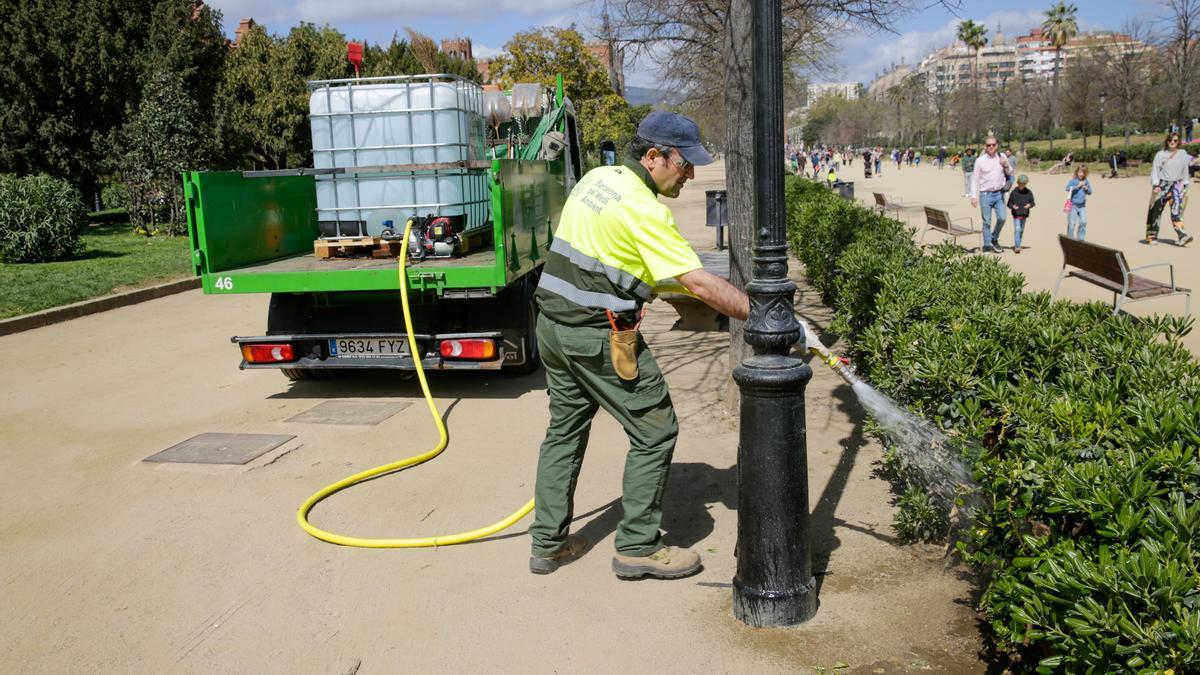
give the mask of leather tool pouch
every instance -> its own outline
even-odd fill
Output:
[[[608,310],[606,312],[611,328],[609,340],[610,344],[610,356],[614,370],[620,379],[627,381],[637,380],[639,374],[637,357],[638,339],[638,329],[645,312],[644,308],[636,321],[631,327],[623,328],[620,323],[616,314]]]
[[[628,330],[612,330],[609,337],[611,358],[614,369],[619,378],[626,381],[632,381],[637,379],[639,374],[637,354],[638,342],[638,331],[636,327]]]

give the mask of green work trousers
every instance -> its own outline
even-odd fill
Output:
[[[550,401],[550,424],[540,450],[535,489],[535,521],[530,528],[533,555],[545,557],[564,546],[573,515],[573,497],[594,414],[601,406],[623,425],[630,442],[624,470],[622,503],[624,514],[616,534],[616,551],[627,556],[648,556],[661,548],[662,499],[678,431],[678,424],[663,375],[645,342],[639,338],[638,351],[639,377],[629,383],[618,378],[611,363],[607,328],[565,326],[539,315],[537,326],[537,338],[545,370]]]

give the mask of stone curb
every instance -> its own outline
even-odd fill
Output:
[[[201,278],[195,277],[139,289],[80,302],[7,319],[0,320],[0,336],[24,331],[89,315],[135,304],[201,287]]]

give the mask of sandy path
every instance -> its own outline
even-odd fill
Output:
[[[521,526],[488,541],[433,550],[379,551],[335,547],[310,538],[294,524],[294,509],[312,491],[346,475],[424,450],[437,439],[414,383],[385,376],[290,384],[274,372],[239,372],[229,335],[259,333],[265,321],[266,296],[205,296],[196,291],[0,338],[0,596],[0,660],[10,672],[458,672],[808,672],[842,662],[861,672],[982,672],[968,584],[943,567],[940,547],[895,545],[887,485],[869,475],[881,450],[862,435],[862,411],[840,379],[818,366],[806,396],[816,570],[825,570],[816,619],[793,630],[751,630],[732,619],[730,595],[736,522],[736,420],[724,414],[727,336],[671,330],[675,312],[662,302],[653,304],[645,331],[665,370],[682,423],[664,522],[668,542],[700,549],[707,567],[696,577],[674,582],[620,582],[609,570],[625,444],[620,427],[599,415],[577,495],[578,527],[599,543],[579,561],[543,578],[527,573],[528,539]],[[331,529],[376,536],[429,535],[487,524],[523,504],[531,492],[536,453],[548,417],[541,373],[523,379],[486,376],[435,377],[432,385],[453,436],[450,449],[433,463],[350,490],[317,508],[313,521]],[[298,438],[244,466],[149,464],[140,460],[200,432],[293,433]],[[377,426],[323,426],[286,421],[325,400],[382,400],[414,404]],[[685,233],[701,250],[712,250],[712,231],[703,227],[703,190],[723,184],[722,166],[707,167],[674,206]],[[829,318],[810,292],[799,295],[798,310],[820,328]]]
[[[1175,247],[1175,233],[1165,217],[1159,230],[1163,241],[1155,247],[1138,243],[1144,237],[1146,212],[1151,185],[1147,177],[1109,179],[1099,177],[1105,167],[1092,164],[1091,182],[1095,193],[1088,199],[1087,241],[1122,250],[1132,267],[1161,262],[1173,263],[1178,286],[1200,290],[1200,246]],[[1010,268],[1026,277],[1026,289],[1052,291],[1062,266],[1062,253],[1056,235],[1066,232],[1066,216],[1062,210],[1069,175],[1048,175],[1018,164],[1018,172],[1027,174],[1038,205],[1032,212],[1023,235],[1023,251],[1019,255],[1012,252],[1013,230],[1010,216],[999,238],[1004,249],[1000,257]],[[941,170],[925,161],[920,167],[895,168],[895,163],[885,163],[883,175],[863,180],[861,157],[839,175],[855,182],[856,199],[865,204],[874,205],[873,192],[883,192],[900,198],[907,205],[901,216],[917,230],[917,238],[925,228],[922,206],[927,205],[947,210],[953,218],[971,216],[977,229],[981,222],[980,212],[963,195],[963,172],[947,167]],[[1186,303],[1183,295],[1135,302],[1124,307],[1132,315],[1183,314]],[[1063,281],[1059,296],[1078,301],[1099,301],[1111,304],[1113,294],[1075,278]],[[1192,331],[1183,342],[1195,354],[1200,354],[1200,332]],[[1153,278],[1167,281],[1167,270],[1162,268],[1145,272]],[[1191,234],[1200,233],[1200,216],[1192,215]],[[962,238],[963,245],[979,246],[979,239]],[[930,244],[938,239],[931,231],[924,241]]]

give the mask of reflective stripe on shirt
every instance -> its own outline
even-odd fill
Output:
[[[637,310],[638,302],[631,300],[624,300],[606,293],[586,291],[577,288],[570,283],[547,272],[542,275],[539,285],[539,289],[543,289],[561,296],[581,306],[606,309],[616,312],[627,312]]]

